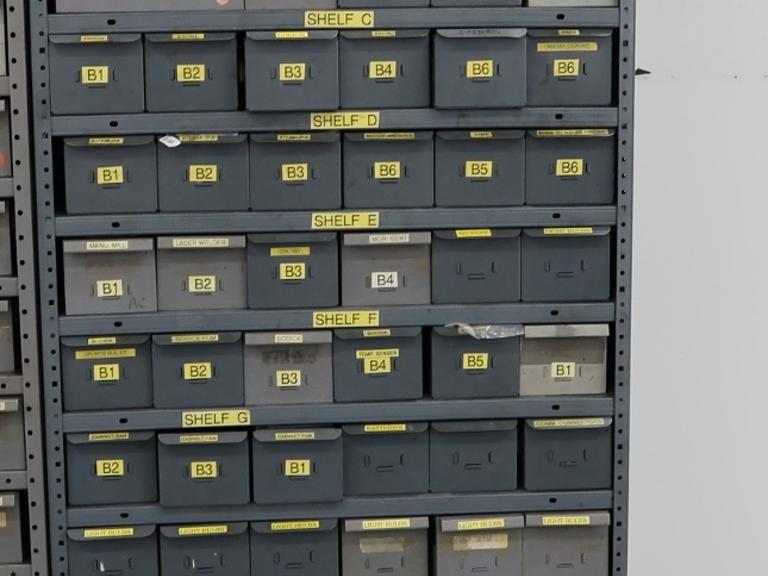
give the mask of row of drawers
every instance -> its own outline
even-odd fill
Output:
[[[248,32],[244,37],[244,62],[239,62],[237,33],[189,33],[50,36],[51,105],[54,115],[81,114],[238,110],[240,106],[240,66],[244,69],[245,109],[256,112],[297,111],[367,108],[513,108],[525,106],[607,106],[613,102],[613,38],[611,30],[537,30],[499,29],[400,30],[384,31],[296,31]]]
[[[552,326],[490,326],[465,328],[434,328],[426,340],[420,328],[404,328],[297,332],[231,333],[196,335],[146,335],[91,338],[62,338],[61,354],[64,404],[65,411],[244,406],[415,400],[428,396],[435,399],[499,398],[520,396],[605,394],[607,386],[608,325],[556,325]]]
[[[136,213],[162,211],[294,210],[321,210],[346,208],[384,208],[549,205],[606,205],[614,203],[616,184],[615,160],[616,148],[615,131],[605,129],[562,130],[498,130],[368,133],[280,134],[165,136],[157,143],[154,136],[91,138],[70,138],[63,141],[66,211],[71,214]]]
[[[578,419],[528,420],[518,429],[517,420],[460,422],[346,425],[341,428],[264,429],[255,431],[162,433],[134,432],[71,434],[66,437],[67,500],[70,506],[159,502],[162,507],[216,506],[241,505],[252,501],[264,505],[342,501],[346,497],[436,493],[510,492],[520,487],[533,491],[608,489],[612,484],[612,418],[582,418]],[[518,434],[521,439],[518,455]]]
[[[232,576],[366,576],[370,574],[390,574],[394,576],[469,576],[481,573],[491,576],[559,576],[565,569],[571,576],[608,576],[610,520],[609,512],[508,514],[491,516],[436,517],[432,523],[428,517],[256,522],[250,524],[243,522],[185,526],[143,526],[103,529],[72,529],[68,531],[70,573],[83,576],[99,573],[150,576],[185,576],[199,573]]]
[[[67,315],[150,312],[161,310],[325,308],[341,304],[345,306],[371,306],[470,303],[607,301],[611,297],[611,235],[608,226],[523,229],[482,229],[400,233],[344,234],[340,242],[335,232],[206,237],[158,237],[156,253],[154,238],[63,241],[63,257],[65,306]]]

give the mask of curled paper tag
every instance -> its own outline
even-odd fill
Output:
[[[173,148],[178,147],[181,143],[180,139],[175,136],[171,135],[166,135],[158,139],[162,144],[169,148]]]

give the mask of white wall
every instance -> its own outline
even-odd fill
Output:
[[[638,66],[652,71],[652,75],[638,78],[635,198],[634,322],[631,437],[630,576],[738,576],[765,573],[762,560],[768,528],[768,470],[764,446],[768,439],[768,290],[768,68],[768,3],[763,0],[638,0]]]

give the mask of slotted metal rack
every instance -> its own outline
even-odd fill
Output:
[[[381,422],[406,419],[447,420],[461,415],[471,419],[485,418],[604,415],[615,418],[613,491],[530,493],[524,491],[489,495],[430,495],[382,498],[352,498],[334,505],[268,507],[251,505],[237,508],[165,509],[155,505],[67,508],[63,441],[64,433],[181,428],[181,410],[141,410],[63,414],[60,394],[59,337],[73,335],[100,335],[207,330],[267,330],[313,328],[311,310],[168,313],[65,317],[60,310],[58,239],[76,237],[113,237],[183,233],[311,231],[312,213],[298,212],[265,215],[258,212],[89,216],[57,215],[54,206],[53,138],[69,136],[196,132],[309,130],[309,113],[252,114],[247,112],[136,114],[51,117],[49,103],[48,34],[97,34],[127,32],[236,31],[304,28],[304,11],[294,10],[204,13],[48,14],[46,0],[31,0],[38,214],[47,435],[53,573],[67,576],[66,527],[290,518],[305,516],[333,517],[600,509],[613,511],[612,574],[619,576],[627,573],[627,493],[629,422],[629,371],[635,0],[621,0],[617,8],[376,9],[376,28],[524,27],[535,28],[610,28],[618,31],[617,106],[606,108],[527,108],[499,111],[381,110],[379,130],[474,128],[550,128],[615,127],[618,137],[617,204],[606,207],[380,210],[380,229],[430,229],[445,226],[486,226],[609,225],[615,228],[615,299],[608,303],[393,307],[381,309],[381,326],[440,325],[458,320],[470,323],[532,323],[605,322],[614,324],[613,393],[611,397],[399,402],[283,408],[249,407],[251,425],[358,422],[373,418]]]

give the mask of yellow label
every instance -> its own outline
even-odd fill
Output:
[[[363,426],[363,431],[366,433],[378,433],[401,432],[406,432],[408,428],[407,424],[397,423],[399,424],[367,424]]]
[[[386,374],[392,372],[392,362],[391,358],[363,358],[363,370],[364,374]]]
[[[275,372],[275,380],[277,388],[293,388],[300,387],[302,383],[302,377],[301,370],[279,370]]]
[[[95,382],[112,381],[120,381],[120,364],[97,364],[92,367],[92,377]]]
[[[357,111],[353,112],[316,112],[310,113],[310,128],[313,130],[333,130],[356,129],[375,129],[379,128],[380,122],[380,112],[376,111]]]
[[[173,33],[170,38],[175,41],[197,41],[205,39],[205,33]]]
[[[315,440],[316,436],[315,432],[307,431],[302,431],[298,432],[281,432],[275,433],[274,439],[277,441],[306,441]]]
[[[544,235],[588,235],[593,234],[593,227],[562,227],[560,228],[544,228],[543,231]]]
[[[87,241],[85,245],[86,251],[110,251],[127,250],[129,247],[129,240],[98,240],[96,241]]]
[[[279,80],[282,82],[303,82],[306,78],[306,63],[280,63],[278,68],[279,70]]]
[[[473,180],[486,180],[493,177],[493,161],[483,161],[477,160],[475,161],[466,161],[464,173],[466,178]]]
[[[495,529],[501,529],[506,527],[506,520],[503,518],[491,518],[487,519],[483,519],[460,521],[457,524],[457,529],[461,531],[469,531]]]
[[[218,182],[218,165],[190,165],[188,168],[188,180],[192,183],[213,183]]]
[[[374,11],[351,10],[307,10],[305,13],[304,27],[317,29],[366,28],[374,28],[375,24],[375,15]]]
[[[125,139],[122,137],[93,137],[88,139],[88,145],[120,145],[124,144]]]
[[[558,31],[558,35],[561,36],[579,36],[581,35],[581,31],[577,29],[559,29]]]
[[[572,78],[580,76],[581,66],[579,59],[555,59],[553,63],[553,75],[556,77]]]
[[[353,328],[376,327],[380,325],[380,315],[379,311],[370,310],[368,311],[317,311],[313,312],[313,328]]]
[[[379,358],[394,358],[399,357],[400,353],[400,349],[371,349],[367,350],[356,350],[356,359]]]
[[[186,143],[214,143],[219,141],[219,135],[213,134],[183,134],[178,136],[179,141]]]
[[[88,440],[92,442],[121,441],[128,440],[130,439],[130,432],[115,432],[113,433],[92,433],[88,435]]]
[[[489,367],[489,362],[490,360],[489,353],[464,353],[462,356],[462,366],[463,370],[487,370]]]
[[[211,294],[217,292],[217,280],[215,275],[210,275],[208,276],[188,276],[187,281],[188,292],[191,294]]]
[[[362,334],[364,338],[385,337],[391,337],[391,329],[379,329],[377,330],[364,330]]]
[[[311,36],[308,31],[279,31],[274,34],[275,39],[307,39]]]
[[[493,233],[491,229],[463,229],[459,230],[455,230],[455,234],[456,238],[485,238],[492,237]]]
[[[415,132],[371,132],[369,133],[364,133],[362,138],[366,141],[388,141],[393,140],[397,141],[408,140],[415,140],[416,136]]]
[[[274,257],[308,256],[311,255],[311,247],[270,247],[270,256]]]
[[[80,43],[104,43],[109,41],[109,35],[80,35]]]
[[[539,42],[537,46],[537,52],[596,52],[599,48],[597,42],[564,42]]]
[[[135,532],[134,528],[130,527],[123,527],[119,528],[111,528],[89,529],[85,529],[82,536],[86,539],[114,538],[123,537],[130,537],[134,536]]]
[[[398,65],[397,61],[370,61],[368,67],[369,78],[380,80],[392,80],[397,77]]]
[[[4,401],[0,401],[0,412],[5,412],[6,410],[6,402]]]
[[[81,69],[81,83],[85,85],[105,85],[109,83],[110,79],[110,70],[109,66],[83,66]]]
[[[370,276],[370,288],[375,290],[386,289],[396,289],[400,286],[399,279],[399,273],[396,271],[378,271],[376,272],[372,272]]]
[[[305,280],[307,277],[307,267],[306,263],[300,262],[281,262],[279,265],[279,279],[282,281],[290,281]]]
[[[180,444],[216,443],[219,441],[219,434],[189,434],[187,435],[181,435],[178,437]]]
[[[398,518],[396,519],[387,519],[365,520],[362,521],[362,530],[386,530],[407,529],[411,528],[411,519],[407,518]]]
[[[202,526],[193,526],[179,527],[177,533],[180,536],[216,535],[227,534],[228,532],[228,525],[204,525]]]
[[[315,530],[320,528],[320,521],[314,520],[309,521],[296,521],[274,522],[270,523],[270,530],[274,532],[291,531]]]
[[[478,535],[457,535],[453,536],[453,550],[458,552],[473,551],[496,550],[506,550],[509,546],[509,535],[506,533],[489,533]]]
[[[190,462],[190,477],[193,479],[202,479],[215,478],[219,476],[219,469],[217,461],[202,461],[194,462]]]
[[[284,465],[284,475],[287,477],[309,477],[312,473],[311,460],[305,460],[285,460]]]
[[[100,345],[112,345],[117,343],[117,337],[96,337],[92,338],[87,338],[87,345],[91,346]]]
[[[304,336],[301,334],[275,334],[274,339],[275,344],[300,344],[304,342]]]
[[[101,280],[96,282],[96,297],[107,299],[114,298],[121,298],[124,294],[123,282],[122,279],[115,279],[113,280]]]
[[[556,176],[561,177],[574,177],[583,176],[584,172],[584,159],[557,159],[555,164],[556,168]]]
[[[469,135],[471,139],[489,139],[494,137],[494,133],[491,131],[470,131]]]
[[[375,30],[370,33],[372,38],[390,38],[397,37],[397,30]]]
[[[558,379],[562,380],[566,379],[570,380],[574,378],[576,374],[576,362],[552,362],[550,374],[552,379]]]
[[[536,136],[541,137],[604,137],[611,136],[611,131],[607,129],[566,129],[562,130],[536,130]]]
[[[75,360],[95,360],[104,359],[127,358],[136,358],[137,352],[135,348],[124,348],[120,349],[83,350],[75,351]]]
[[[317,212],[312,214],[311,218],[312,230],[336,230],[375,229],[379,228],[380,223],[379,212]]]
[[[202,64],[180,64],[176,66],[176,78],[177,82],[187,84],[193,84],[206,82],[207,77],[206,70],[206,65]]]
[[[306,182],[309,178],[309,163],[293,163],[291,164],[282,164],[281,169],[281,179],[285,182]]]
[[[184,343],[213,343],[219,341],[219,334],[192,334],[188,335],[171,335],[171,343],[177,344]]]
[[[220,410],[198,411],[188,411],[182,412],[182,428],[205,428],[220,427],[243,426],[249,426],[251,422],[251,415],[250,410],[244,409],[239,410]]]
[[[125,473],[125,464],[123,459],[116,459],[112,460],[96,460],[95,464],[96,468],[96,473],[98,477],[122,477]]]
[[[574,526],[591,526],[591,516],[545,516],[542,520],[543,526],[561,526],[565,527]]]
[[[553,429],[579,427],[596,427],[605,426],[606,422],[605,418],[576,418],[572,419],[535,420],[534,419],[533,425],[535,429]]]
[[[307,142],[312,140],[312,134],[278,134],[276,138],[277,142]]]
[[[206,380],[212,378],[212,362],[194,362],[192,363],[185,363],[183,366],[183,378],[186,380]]]
[[[472,79],[486,79],[494,77],[495,73],[495,65],[493,60],[471,60],[466,62],[466,68],[465,73],[467,78]]]
[[[105,167],[96,167],[97,184],[103,186],[109,185],[124,184],[124,166],[105,166]]]
[[[193,238],[172,238],[172,244],[173,248],[200,248],[204,249],[209,248],[228,248],[230,245],[230,238],[203,238],[195,237]]]
[[[375,179],[380,180],[396,180],[401,178],[401,162],[397,161],[388,161],[386,162],[374,162],[373,173]]]
[[[6,528],[7,526],[7,517],[6,512],[0,512],[0,528]],[[2,499],[0,499],[0,504],[2,501]]]

